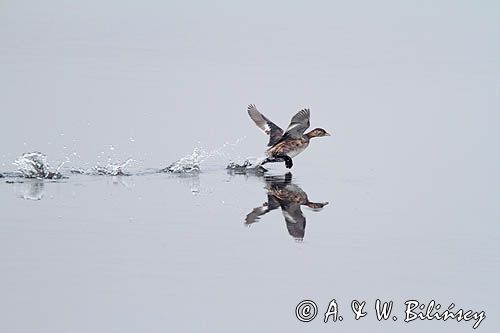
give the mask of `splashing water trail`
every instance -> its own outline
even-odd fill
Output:
[[[205,154],[201,148],[195,148],[192,154],[186,156],[171,164],[165,168],[161,170],[161,172],[180,173],[196,173],[200,171],[200,165],[204,160]]]
[[[122,163],[109,163],[105,166],[100,166],[98,165],[92,168],[94,174],[99,175],[103,175],[120,176],[129,175],[129,174],[123,171],[123,168],[133,161],[133,159],[128,159],[128,160]]]
[[[31,152],[29,153],[25,153],[14,161],[13,164],[17,166],[19,171],[23,177],[27,178],[50,179],[59,179],[63,177],[59,172],[59,170],[62,166],[62,163],[56,171],[50,171],[48,164],[46,155],[42,153],[38,152]]]
[[[242,163],[244,164],[239,164],[233,161],[232,161],[227,165],[226,169],[230,172],[237,173],[235,174],[242,173],[263,173],[267,171],[260,163],[263,161],[256,159],[258,160],[251,159],[247,159]]]
[[[55,170],[50,168],[45,153],[36,152],[25,153],[14,161],[18,171],[13,173],[1,173],[0,177],[19,177],[41,179],[55,179],[66,178],[63,174],[64,170],[68,170],[73,174],[90,175],[123,176],[145,174],[159,172],[156,168],[149,171],[144,171],[136,172],[136,168],[130,169],[129,165],[132,161],[142,163],[143,162],[130,158],[125,161],[113,158],[112,154],[107,158],[107,162],[92,164],[85,163],[83,166],[68,168],[67,163],[74,164],[79,155],[74,151],[71,156],[66,155],[66,160],[59,164]],[[228,161],[240,158],[237,149],[243,138],[240,138],[232,142],[226,142],[222,145],[214,149],[203,147],[201,144],[196,146],[192,152],[164,168],[159,170],[161,172],[185,175],[194,175],[200,173],[203,165],[203,170],[220,168],[222,165],[228,169],[247,168],[245,169],[257,168],[247,161],[241,166],[234,163],[227,165]],[[116,150],[115,146],[110,145],[110,152]],[[104,156],[99,155],[98,161]],[[192,192],[194,193],[198,192],[196,188]],[[106,154],[103,150],[102,154]]]
[[[171,164],[165,168],[160,170],[160,172],[179,173],[197,173],[201,171],[201,164],[208,164],[206,163],[217,164],[222,159],[226,160],[231,155],[242,140],[243,139],[237,139],[234,143],[226,142],[220,147],[213,149],[209,149],[201,147],[196,147],[191,154],[187,155]]]
[[[106,166],[97,165],[89,169],[72,169],[71,172],[76,174],[91,175],[119,176],[126,176],[131,175],[123,170],[125,169],[123,168],[135,160],[130,158],[124,162],[119,162],[115,163],[109,162]]]

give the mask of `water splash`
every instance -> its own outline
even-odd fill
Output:
[[[220,147],[213,149],[209,149],[202,147],[196,147],[191,154],[187,155],[171,164],[165,168],[161,169],[160,172],[177,173],[197,173],[201,171],[201,164],[219,164],[223,158],[226,162],[229,156],[232,155],[236,147],[241,143],[242,139],[238,139],[234,142],[226,142]]]
[[[160,170],[161,172],[178,173],[198,173],[200,170],[200,166],[203,161],[206,154],[201,148],[195,148],[192,154],[186,156],[171,164],[165,168]]]
[[[59,179],[63,178],[62,174],[59,171],[62,166],[62,164],[58,167],[56,171],[51,171],[48,164],[46,155],[42,153],[38,152],[32,152],[28,153],[25,153],[14,161],[13,164],[17,166],[19,171],[23,177],[27,178],[48,179]]]
[[[117,146],[110,145],[109,150],[113,153],[107,158],[107,162],[97,162],[97,164],[84,163],[72,168],[68,168],[66,163],[70,163],[74,165],[79,156],[75,151],[66,156],[66,161],[62,162],[55,170],[50,168],[45,154],[38,152],[34,152],[26,153],[16,159],[14,163],[19,171],[11,173],[7,173],[3,172],[0,177],[20,177],[19,173],[25,178],[48,179],[53,179],[68,178],[62,175],[63,170],[68,170],[73,174],[92,175],[123,176],[157,173],[158,169],[136,172],[135,168],[131,170],[128,165],[133,161],[138,162],[134,159],[129,159],[123,162],[112,157]],[[241,138],[231,142],[226,142],[222,145],[214,149],[210,149],[199,145],[189,154],[174,162],[159,171],[161,172],[190,175],[200,173],[203,165],[203,170],[218,169],[222,166],[226,166],[228,160],[232,160],[234,157],[239,158],[237,150],[237,146],[242,142]],[[249,169],[248,164],[242,167]],[[102,156],[98,155],[98,161]],[[106,154],[103,150],[102,154]],[[193,192],[197,192],[196,188]]]
[[[227,165],[226,169],[230,172],[238,174],[255,173],[262,174],[269,171],[260,165],[260,161],[251,161],[250,159],[246,159],[243,163],[244,164],[239,164],[233,161],[232,161]]]
[[[133,161],[133,159],[129,159],[122,163],[109,163],[105,166],[101,166],[97,165],[92,168],[93,173],[96,175],[101,175],[120,176],[124,176],[131,175],[123,170],[125,166],[126,166]]]
[[[103,166],[101,165],[97,165],[89,169],[80,169],[82,168],[75,169],[71,169],[71,173],[77,174],[88,175],[94,175],[117,176],[128,176],[131,174],[124,171],[124,167],[134,161],[133,159],[129,159],[124,162],[113,163],[111,162]]]

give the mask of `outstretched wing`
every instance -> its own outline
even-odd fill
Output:
[[[250,104],[248,107],[248,113],[251,118],[260,129],[266,134],[270,136],[268,146],[272,146],[278,142],[282,138],[283,134],[283,130],[271,121],[258,111],[254,104]]]
[[[301,138],[305,131],[310,125],[310,109],[303,109],[293,116],[289,125],[284,134],[283,137],[295,139]]]
[[[293,203],[282,203],[281,206],[283,215],[285,219],[287,228],[290,235],[296,239],[303,239],[305,234],[306,220],[302,212],[299,204]]]
[[[279,203],[273,196],[269,195],[268,195],[268,202],[264,204],[261,206],[255,208],[248,214],[247,215],[245,219],[245,225],[249,225],[259,221],[260,217],[277,208],[281,206],[280,205]]]

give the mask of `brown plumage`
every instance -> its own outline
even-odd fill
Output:
[[[292,158],[298,155],[308,147],[310,139],[314,137],[331,136],[323,128],[317,128],[305,134],[305,130],[310,126],[310,109],[303,109],[293,116],[289,125],[285,131],[271,121],[258,111],[254,104],[248,106],[248,112],[251,118],[262,131],[270,137],[268,145],[270,147],[266,152],[267,157],[260,165],[271,162],[285,162],[287,169],[293,166]]]

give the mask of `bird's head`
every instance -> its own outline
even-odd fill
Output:
[[[308,133],[307,134],[308,137],[310,138],[314,137],[318,137],[331,136],[331,134],[330,134],[323,129],[321,128],[316,128],[314,129]]]

